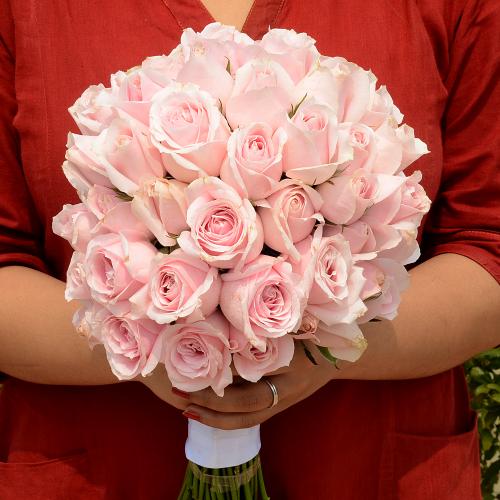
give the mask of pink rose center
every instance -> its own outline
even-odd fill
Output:
[[[247,137],[243,151],[243,158],[250,161],[259,161],[265,158],[269,157],[268,147],[267,143],[263,137],[259,135],[253,135]]]
[[[339,289],[346,286],[348,275],[347,265],[341,254],[338,251],[333,245],[328,245],[323,252],[318,261],[320,265],[320,274],[333,294],[337,296]]]
[[[141,81],[140,75],[137,73],[128,78],[128,89],[127,87],[129,101],[143,101]]]
[[[152,296],[152,300],[156,307],[158,307],[164,310],[176,310],[178,307],[180,299],[182,295],[182,285],[180,285],[175,272],[164,266],[153,279]]]
[[[300,113],[298,118],[295,122],[301,129],[309,131],[321,131],[325,129],[329,120],[324,115],[324,114],[317,111],[308,110],[303,113]]]
[[[252,310],[250,317],[257,323],[264,327],[279,327],[288,320],[291,300],[287,289],[278,281],[264,283],[258,290],[252,304]]]
[[[352,129],[350,132],[350,145],[361,149],[366,149],[369,143],[369,138],[367,134],[363,131],[358,129]]]
[[[207,355],[207,348],[196,335],[190,335],[182,338],[177,345],[173,353],[173,358],[172,363],[183,376],[194,377],[205,374],[209,368],[210,361]]]
[[[115,353],[120,354],[129,359],[135,359],[140,356],[139,350],[136,338],[130,331],[126,324],[122,321],[112,326],[111,335],[110,334],[109,344]]]
[[[166,106],[161,116],[161,122],[163,130],[178,144],[182,146],[187,146],[206,142],[208,138],[208,134],[209,128],[207,112],[199,103],[182,100],[180,102]]]
[[[369,200],[374,198],[376,196],[378,189],[377,182],[371,183],[367,177],[360,175],[352,180],[353,191],[357,194],[360,198]]]
[[[204,217],[197,231],[197,238],[200,245],[206,250],[213,250],[220,246],[229,247],[234,245],[238,242],[242,232],[241,227],[241,223],[237,215],[231,206],[220,206],[216,207]]]
[[[308,204],[305,196],[303,192],[299,191],[294,191],[291,195],[288,201],[288,217],[293,217],[298,218],[307,217],[312,215],[312,211],[308,214],[304,214],[304,210]]]

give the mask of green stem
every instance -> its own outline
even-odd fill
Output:
[[[259,488],[262,499],[263,500],[270,500],[269,496],[267,494],[264,482],[263,474],[262,469],[262,465],[261,465],[258,470],[258,478]]]

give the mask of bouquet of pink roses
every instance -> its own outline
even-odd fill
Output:
[[[289,30],[272,29],[258,42],[232,28],[215,22],[199,33],[185,29],[180,44],[167,56],[148,57],[140,66],[111,75],[111,87],[90,86],[69,110],[83,134],[69,134],[64,172],[82,200],[78,205],[66,205],[53,221],[53,231],[69,241],[75,250],[67,275],[66,299],[83,302],[74,323],[88,338],[91,345],[103,344],[114,375],[125,380],[147,375],[162,363],[173,386],[186,392],[211,387],[220,397],[233,379],[233,371],[251,383],[290,363],[296,347],[305,348],[312,361],[317,353],[334,362],[339,359],[355,362],[367,345],[358,325],[377,318],[393,319],[408,279],[404,266],[418,258],[417,229],[429,206],[418,172],[405,176],[404,169],[427,151],[425,144],[414,136],[384,86],[377,88],[375,75],[342,58],[321,56],[312,37]],[[190,420],[186,453],[190,463],[180,498],[254,498],[258,492],[266,498],[258,458],[259,428],[223,432]]]

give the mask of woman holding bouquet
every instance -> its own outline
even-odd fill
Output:
[[[176,498],[184,471],[183,455],[185,417],[227,430],[262,424],[262,458],[272,499],[338,498],[343,499],[480,499],[477,433],[460,364],[473,355],[498,344],[500,297],[498,176],[494,176],[499,159],[495,110],[500,106],[497,86],[499,6],[488,0],[445,2],[313,2],[258,0],[226,3],[206,0],[135,2],[52,2],[48,7],[39,3],[1,0],[0,17],[0,289],[0,369],[6,376],[0,399],[0,499],[145,499]],[[370,347],[357,363],[340,362],[338,369],[325,360],[314,366],[298,348],[290,367],[270,376],[271,387],[263,381],[228,387],[222,399],[208,389],[189,394],[172,389],[163,369],[133,383],[117,384],[102,349],[88,350],[87,342],[75,334],[71,319],[77,306],[64,302],[64,280],[72,249],[51,232],[51,220],[63,204],[77,200],[61,171],[66,132],[73,127],[66,110],[90,82],[104,81],[117,68],[132,67],[147,56],[171,52],[185,27],[199,31],[215,19],[238,26],[254,39],[262,37],[270,26],[310,33],[322,54],[341,55],[375,72],[431,152],[414,165],[423,172],[423,184],[434,204],[420,233],[423,257],[411,272],[411,287],[405,292],[397,319],[366,323],[361,327]]]

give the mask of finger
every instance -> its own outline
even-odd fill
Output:
[[[200,391],[189,393],[187,399],[189,403],[220,412],[234,413],[259,411],[270,407],[273,401],[273,395],[271,389],[263,379],[254,383],[250,382],[246,382],[239,385],[225,387],[224,397],[217,396],[210,388]],[[273,382],[278,389],[279,376],[274,376]],[[284,389],[281,397],[285,397],[286,393]]]
[[[221,413],[208,408],[195,405],[189,405],[183,414],[187,417],[201,422],[206,425],[216,428],[226,430],[242,429],[252,427],[265,421],[284,408],[278,410],[277,406],[254,412],[247,412]]]

